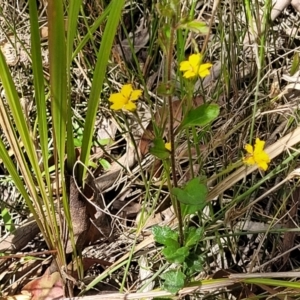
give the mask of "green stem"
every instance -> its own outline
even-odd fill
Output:
[[[175,156],[175,138],[173,125],[174,121],[173,110],[173,106],[172,95],[168,95],[167,97],[169,108],[169,138],[171,145],[171,168],[173,180],[173,186],[176,187],[178,186],[176,173]],[[171,83],[171,70],[173,55],[174,35],[177,33],[175,32],[176,24],[175,20],[173,17],[170,35],[169,46],[167,53],[167,83]],[[175,204],[174,208],[178,219],[179,235],[179,241],[180,245],[183,245],[184,241],[183,227],[183,223],[181,211],[181,207],[180,203],[177,198],[176,200],[171,202]]]

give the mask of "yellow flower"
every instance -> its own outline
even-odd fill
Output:
[[[183,76],[186,78],[193,78],[197,76],[197,75],[202,78],[207,77],[210,73],[210,69],[212,65],[211,63],[207,63],[203,64],[202,63],[203,56],[199,53],[197,54],[193,54],[189,56],[188,61],[182,61],[180,64],[180,71],[184,72]]]
[[[171,144],[172,143],[168,142],[166,143],[165,144],[165,148],[169,151],[171,151]]]
[[[125,84],[121,89],[120,93],[115,93],[110,95],[109,100],[109,101],[113,103],[110,107],[112,109],[116,111],[119,110],[124,109],[132,112],[136,110],[136,104],[133,102],[138,100],[138,99],[142,94],[142,90],[133,90],[132,85],[130,84]]]
[[[246,144],[244,148],[249,153],[244,157],[243,158],[243,162],[248,165],[252,165],[257,164],[259,168],[260,168],[265,171],[266,171],[268,167],[268,163],[270,163],[270,158],[268,154],[263,150],[265,143],[265,141],[262,141],[258,138],[256,138],[255,144],[253,150],[253,146],[249,144]]]

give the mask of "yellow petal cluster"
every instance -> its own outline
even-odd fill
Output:
[[[138,100],[138,99],[142,94],[142,90],[134,90],[131,84],[125,84],[121,89],[120,93],[115,93],[110,95],[109,100],[109,101],[113,103],[110,107],[112,109],[116,111],[124,109],[132,112],[136,110],[136,104],[133,102]]]
[[[263,141],[258,138],[256,138],[254,149],[252,145],[248,144],[245,145],[245,150],[246,150],[248,154],[244,157],[243,158],[243,162],[247,165],[253,165],[257,164],[259,168],[260,168],[265,171],[266,171],[270,162],[270,158],[268,154],[262,149],[264,149],[265,141]]]
[[[171,143],[170,142],[166,142],[165,145],[165,149],[168,149],[166,150],[171,151]]]
[[[197,76],[203,78],[209,75],[210,73],[210,69],[212,65],[211,63],[206,63],[202,64],[202,61],[203,57],[199,52],[198,54],[194,54],[190,55],[187,61],[182,61],[180,64],[180,71],[184,72],[183,76],[186,78],[194,78]]]

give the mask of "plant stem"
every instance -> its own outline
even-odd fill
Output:
[[[173,181],[173,186],[177,188],[177,182],[175,162],[175,140],[173,124],[174,123],[172,95],[168,95],[167,97],[169,108],[169,138],[171,145],[171,166]],[[170,84],[171,80],[171,70],[173,55],[174,37],[176,33],[175,29],[176,27],[175,20],[173,17],[172,22],[169,44],[169,48],[167,52],[167,83]],[[179,235],[179,242],[182,246],[184,242],[183,227],[183,223],[181,211],[181,207],[180,203],[176,197],[174,202],[172,201],[178,219]]]

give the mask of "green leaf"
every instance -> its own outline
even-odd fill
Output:
[[[203,255],[199,255],[192,253],[190,253],[190,254],[186,259],[184,263],[185,267],[184,265],[185,274],[189,276],[191,276],[196,272],[198,273],[202,271],[203,270],[203,266],[205,262],[204,256]]]
[[[74,141],[74,146],[77,147],[81,147],[82,143],[82,138],[75,138]]]
[[[199,211],[203,211],[202,210],[206,205],[206,203],[201,204],[203,205],[198,204],[200,205],[191,205],[183,204],[182,202],[181,206],[181,210],[183,218],[187,216],[188,215],[192,215]]]
[[[174,246],[168,246],[165,248],[164,248],[162,252],[165,257],[168,261],[172,263],[176,263],[180,264],[184,262],[186,258],[189,254],[189,250],[187,247],[183,247],[179,248],[178,249],[179,243],[176,249],[176,245],[174,243]]]
[[[207,34],[208,32],[208,28],[206,24],[205,23],[198,20],[193,20],[191,21],[183,21],[182,24],[180,24],[178,28],[185,29],[187,29],[193,32],[203,34]]]
[[[170,156],[170,152],[165,148],[165,143],[163,139],[161,138],[155,138],[153,141],[153,147],[150,148],[149,152],[155,156],[160,159],[166,159]]]
[[[200,183],[200,179],[198,178],[194,178],[194,179],[187,183],[187,185],[183,188],[173,188],[172,190],[172,194],[177,197],[178,200],[182,203],[181,208],[181,210],[183,217],[196,213],[197,211],[201,211],[206,205],[206,197],[208,192],[207,188],[204,184]]]
[[[203,228],[189,227],[187,230],[185,238],[185,246],[188,247],[198,244],[201,239],[203,236],[204,230]]]
[[[152,228],[152,232],[154,236],[155,241],[158,243],[165,245],[169,242],[168,239],[172,239],[176,241],[178,240],[178,233],[170,228],[171,227],[163,226],[155,226]]]
[[[4,223],[4,225],[7,231],[11,233],[12,232],[16,229],[15,228],[13,221],[9,212],[7,208],[3,207],[5,208],[1,209],[1,216]]]
[[[292,62],[292,63],[290,71],[290,75],[293,76],[299,69],[300,62],[299,57],[299,53],[297,52],[296,51],[293,57]]]
[[[22,262],[24,263],[28,261],[42,261],[46,259],[37,257],[33,256],[29,256],[30,255],[23,257],[23,258]]]
[[[219,114],[220,109],[218,105],[216,104],[204,104],[194,109],[191,109],[184,118],[181,125],[182,128],[186,128],[192,126],[204,126],[206,125],[215,119]]]
[[[54,164],[56,168],[56,174],[61,173],[61,179],[55,178],[61,182],[62,198],[61,202],[65,217],[67,226],[70,232],[70,239],[73,249],[75,249],[75,245],[71,220],[69,204],[65,181],[65,167],[70,173],[74,170],[70,164],[70,160],[73,156],[73,162],[75,162],[74,144],[72,130],[73,132],[71,117],[70,102],[68,101],[70,92],[68,80],[70,69],[67,65],[67,48],[65,32],[65,10],[64,3],[59,0],[53,0],[48,2],[47,10],[48,30],[49,65],[50,83],[50,92],[52,124],[51,130],[53,133],[54,143]],[[52,235],[58,234],[58,222],[55,217],[54,210],[54,204],[51,200],[49,207],[46,208],[53,221],[53,230],[51,226]],[[63,242],[60,238],[57,242],[57,246],[60,258],[66,254],[62,252],[63,246]],[[67,149],[67,163],[65,165],[66,151]],[[56,239],[51,237],[53,241]]]
[[[163,288],[168,291],[174,294],[176,294],[180,289],[184,287],[185,281],[185,277],[186,277],[181,271],[177,270],[171,270],[166,272],[159,276],[164,280]]]
[[[200,182],[199,178],[195,178],[191,180],[190,180],[183,189],[181,188],[173,188],[172,190],[172,194],[177,197],[177,198],[180,202],[185,204],[192,205],[200,206],[202,207],[206,200],[206,195],[207,197],[208,190],[206,186]]]
[[[107,145],[111,145],[113,142],[114,141],[110,138],[104,138],[99,140],[98,139],[99,144],[103,146]]]
[[[167,238],[165,241],[165,244],[164,244],[168,249],[169,247],[169,250],[173,251],[173,254],[178,249],[180,248],[180,244],[175,240],[171,238]]]
[[[193,270],[195,272],[199,272],[203,271],[203,267],[205,260],[202,256],[199,256],[198,259],[193,261],[193,265],[191,266],[191,270]]]
[[[104,169],[105,170],[109,170],[111,166],[111,164],[105,159],[100,159],[100,161],[99,161],[102,166]]]

